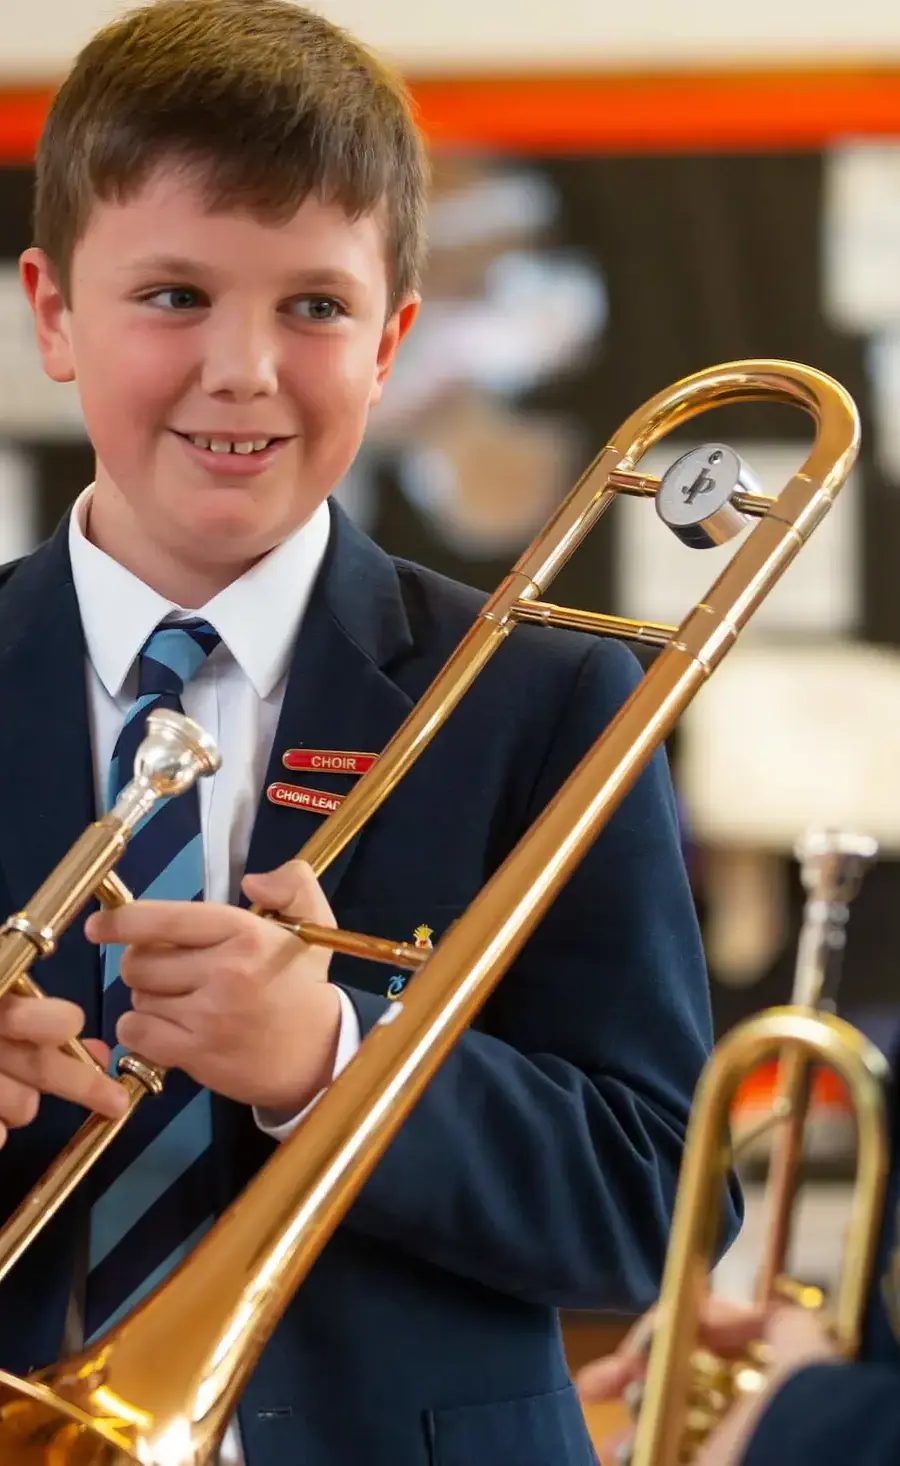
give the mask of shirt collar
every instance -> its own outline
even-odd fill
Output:
[[[327,547],[331,517],[326,503],[320,504],[308,521],[248,571],[202,607],[188,610],[165,599],[86,538],[85,527],[91,487],[80,495],[69,518],[69,548],[73,580],[90,661],[110,696],[117,697],[147,638],[161,621],[199,614],[212,625],[261,698],[268,697],[288,669],[292,648]]]

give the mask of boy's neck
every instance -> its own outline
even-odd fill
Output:
[[[95,493],[87,501],[82,531],[91,543],[113,559],[162,597],[185,610],[199,610],[253,566],[260,557],[228,562],[223,564],[209,563],[200,565],[183,561],[169,550],[148,539],[133,519],[124,501],[110,502],[106,497]]]

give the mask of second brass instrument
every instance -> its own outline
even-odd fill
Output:
[[[735,1358],[723,1358],[698,1345],[701,1312],[708,1295],[724,1188],[733,1157],[729,1136],[730,1111],[740,1084],[759,1066],[777,1057],[779,1072],[773,1113],[754,1130],[771,1129],[774,1142],[770,1164],[764,1246],[755,1293],[760,1304],[784,1299],[818,1311],[827,1305],[820,1291],[791,1276],[789,1254],[804,1152],[811,1065],[827,1066],[843,1079],[855,1113],[858,1149],[856,1179],[842,1251],[844,1264],[826,1315],[839,1353],[849,1360],[858,1350],[879,1237],[890,1152],[885,1097],[888,1065],[876,1046],[832,1011],[849,907],[875,851],[875,841],[858,835],[824,832],[800,841],[797,851],[807,896],[791,1006],[765,1010],[739,1024],[717,1046],[702,1075],[692,1107],[670,1241],[633,1447],[627,1458],[631,1466],[689,1466],[735,1400],[764,1388],[766,1355],[762,1344]]]

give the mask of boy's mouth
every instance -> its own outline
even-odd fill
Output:
[[[216,454],[227,455],[232,454],[247,456],[264,452],[276,444],[286,441],[284,437],[261,437],[252,439],[245,437],[234,438],[183,433],[173,429],[177,436],[197,448]]]

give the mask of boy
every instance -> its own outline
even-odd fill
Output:
[[[21,262],[46,372],[78,383],[97,474],[51,542],[6,572],[0,591],[0,808],[0,907],[15,911],[125,778],[148,709],[179,706],[206,727],[222,748],[222,772],[158,811],[131,843],[119,870],[142,901],[119,913],[95,913],[40,970],[52,1002],[8,1001],[0,1017],[0,1117],[14,1129],[4,1153],[4,1206],[12,1209],[79,1122],[67,1099],[114,1110],[113,1091],[75,1071],[54,1046],[80,1028],[174,1068],[163,1097],[143,1106],[86,1187],[0,1289],[0,1365],[19,1374],[108,1326],[161,1279],[243,1187],[387,1008],[395,980],[379,967],[310,950],[246,910],[246,900],[362,930],[437,942],[531,823],[633,687],[637,664],[622,647],[525,629],[513,637],[385,807],[318,883],[291,859],[356,773],[334,772],[332,754],[377,755],[472,622],[479,596],[378,550],[331,504],[417,310],[426,178],[421,146],[399,81],[348,35],[287,0],[163,0],[102,31],[78,59],[54,106],[38,157],[34,245]],[[558,1306],[634,1310],[654,1295],[692,1090],[711,1043],[707,985],[665,763],[657,757],[408,1122],[276,1330],[248,1387],[224,1458],[258,1466],[586,1463],[594,1459],[559,1340]]]

